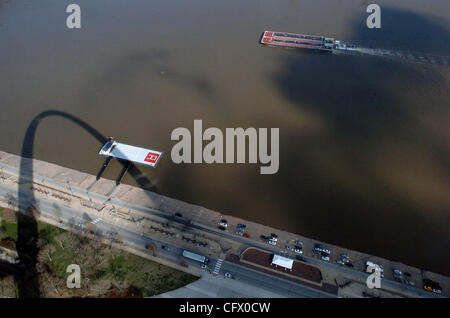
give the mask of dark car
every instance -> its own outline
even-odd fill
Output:
[[[355,266],[351,263],[347,263],[344,265],[350,268],[353,268]]]
[[[316,254],[320,254],[323,250],[323,246],[320,244],[316,243],[315,245],[314,243],[314,247],[313,252]]]

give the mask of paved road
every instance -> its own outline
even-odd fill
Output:
[[[259,248],[272,253],[280,253],[280,248],[273,247],[265,243],[252,240],[251,241],[246,238],[213,228],[197,223],[170,216],[153,209],[139,207],[112,200],[115,205],[120,205],[124,207],[152,215],[193,228],[245,244]],[[370,275],[367,273],[332,263],[323,261],[309,256],[303,255],[307,262],[322,269],[335,271],[340,273],[347,278],[365,284],[367,277]],[[400,293],[412,297],[425,297],[430,298],[439,297],[439,296],[418,288],[406,285],[392,280],[382,279],[381,284],[381,289],[395,293]]]
[[[208,279],[208,277],[212,276],[210,272],[205,270],[201,271],[202,278],[199,286],[204,290],[204,294],[196,297],[207,297],[213,295],[220,297],[237,297],[236,288],[227,288],[222,284],[226,280],[227,284],[236,285],[236,283],[240,286],[241,290],[245,290],[245,297],[261,297],[270,295],[273,297],[337,297],[333,295],[271,275],[250,269],[240,265],[224,261],[221,266],[217,276],[220,280],[214,278]],[[37,198],[35,204],[39,207],[42,214],[45,217],[55,218],[54,212],[58,210],[58,218],[62,220],[67,224],[75,226],[82,226],[86,221],[90,222],[95,220],[96,229],[96,233],[108,236],[109,233],[118,233],[122,241],[127,245],[142,250],[144,246],[150,243],[154,243],[158,249],[158,256],[178,261],[184,257],[182,255],[183,249],[177,246],[158,240],[154,239],[142,234],[139,230],[133,231],[127,228],[100,218],[92,218],[87,214],[63,205],[59,205],[52,201]],[[10,189],[0,184],[0,195],[12,194]],[[200,268],[201,263],[184,258],[185,262],[192,266]],[[224,272],[229,272],[233,275],[232,279],[224,279]],[[210,258],[210,266],[214,265],[218,259]],[[161,249],[162,245],[167,246],[168,250]],[[187,289],[188,294],[183,297],[189,297],[189,289]],[[65,227],[61,223],[60,226]]]
[[[145,217],[154,216],[195,229],[251,246],[257,247],[272,253],[279,253],[280,249],[258,241],[250,240],[234,234],[187,220],[169,215],[154,209],[145,208],[125,203],[111,198],[110,202],[114,205],[122,208],[134,210],[139,214]],[[107,223],[103,220],[96,224],[97,229],[103,233],[119,231],[122,238],[126,243],[141,249],[146,244],[152,241],[162,244],[167,245],[167,243],[155,241],[148,237],[142,236],[138,229],[132,231],[127,228],[118,226],[117,224]],[[369,275],[360,271],[325,262],[312,257],[304,256],[307,262],[322,269],[335,271],[350,279],[364,283]],[[418,288],[416,288],[390,280],[382,279],[382,289],[414,297],[435,297],[438,296]],[[64,214],[70,224],[84,223],[91,220],[88,214],[79,212],[62,205],[58,205],[59,212]],[[53,217],[52,213],[55,209],[56,202],[43,200],[38,200],[41,210]],[[167,252],[167,257],[180,258],[181,252],[179,248],[172,246],[171,252]],[[0,185],[0,195],[4,197],[8,194],[16,196],[10,189],[4,185]],[[104,200],[100,195],[92,194],[89,196],[96,201],[103,202]],[[275,279],[285,281],[285,280],[268,275]],[[76,194],[77,190],[72,187],[72,191]],[[244,277],[250,277],[251,275],[247,273]],[[86,193],[78,193],[82,196]],[[269,281],[268,285],[272,284]]]

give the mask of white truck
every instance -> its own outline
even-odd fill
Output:
[[[202,255],[198,254],[185,250],[183,250],[183,256],[190,259],[206,264],[208,263],[209,259]]]

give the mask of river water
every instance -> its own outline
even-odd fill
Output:
[[[49,109],[66,112],[93,126],[103,135],[116,137],[119,141],[166,152],[157,169],[140,168],[162,194],[215,210],[336,244],[450,275],[450,178],[448,171],[450,140],[449,92],[450,68],[440,62],[450,55],[450,7],[447,0],[376,1],[381,7],[381,29],[367,29],[366,22],[368,1],[342,0],[249,0],[245,1],[165,0],[78,0],[0,1],[0,149],[20,155],[26,128],[38,114]],[[173,143],[169,136],[176,127],[193,128],[193,119],[203,119],[203,127],[233,127],[280,128],[280,168],[276,175],[260,175],[259,164],[174,164],[169,156]],[[42,120],[34,138],[34,157],[93,174],[97,173],[103,161],[97,154],[100,144],[88,132],[63,117],[52,116]],[[417,58],[407,60],[368,55],[318,54],[259,46],[259,37],[264,30],[270,30],[328,36],[369,49],[384,49],[393,52],[414,53]],[[81,6],[81,30],[71,30],[66,27],[66,6],[74,2]],[[107,170],[106,177],[115,179],[121,167],[114,162]],[[128,175],[123,182],[137,184]]]

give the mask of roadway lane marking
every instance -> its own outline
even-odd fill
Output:
[[[213,275],[218,275],[219,272],[223,262],[223,259],[218,259],[215,265],[215,268],[213,272]]]
[[[94,220],[90,222],[90,223],[94,225],[101,221],[101,220],[102,219],[98,218]]]

